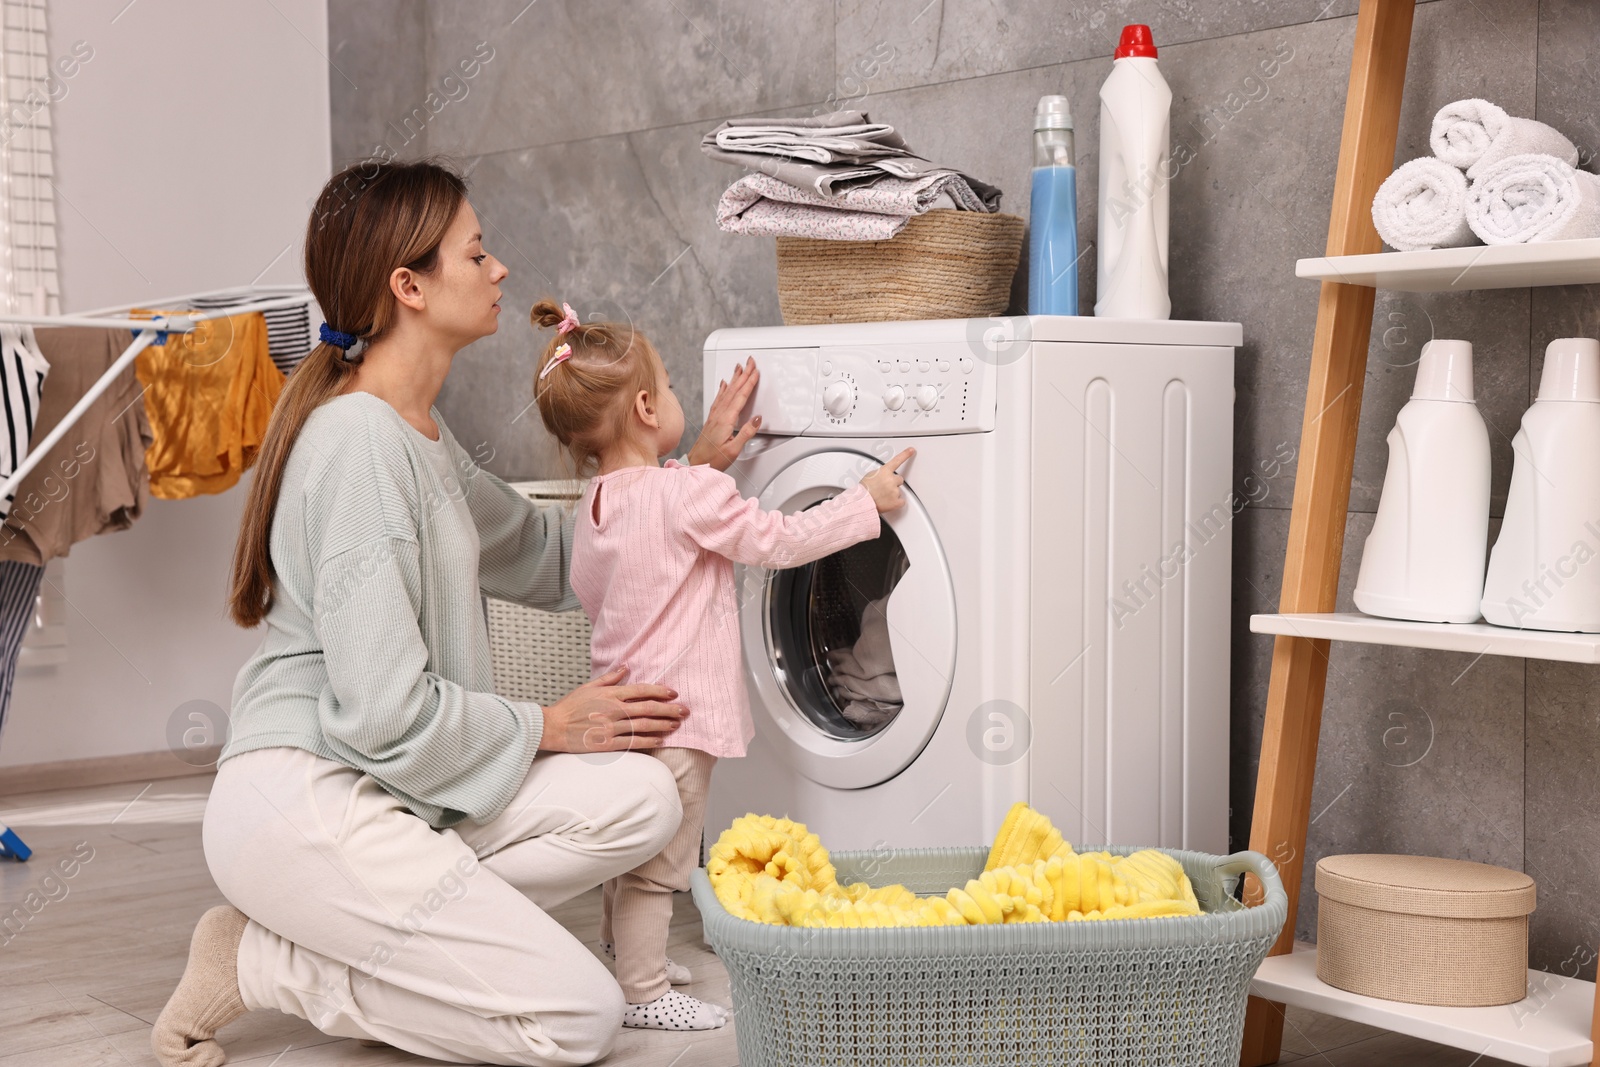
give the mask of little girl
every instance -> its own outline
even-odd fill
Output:
[[[593,676],[626,664],[630,682],[652,682],[673,688],[690,715],[659,747],[645,750],[672,769],[683,809],[680,829],[661,854],[604,885],[601,939],[608,952],[614,935],[617,977],[627,1002],[624,1026],[677,1030],[716,1028],[726,1023],[726,1010],[670,988],[671,981],[688,982],[688,972],[665,957],[673,891],[685,891],[698,860],[709,780],[716,758],[743,756],[754,731],[742,677],[735,585],[730,561],[774,569],[799,566],[880,534],[879,514],[904,505],[897,468],[915,453],[909,448],[844,493],[795,515],[762,511],[755,500],[744,499],[732,477],[709,467],[659,461],[678,447],[684,428],[683,413],[658,352],[640,332],[622,324],[580,324],[568,306],[542,300],[531,310],[534,326],[558,328],[541,358],[534,391],[544,424],[569,453],[580,475],[593,474],[579,505],[570,574],[572,587],[593,624],[591,652]]]

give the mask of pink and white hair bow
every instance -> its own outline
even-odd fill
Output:
[[[557,336],[561,336],[577,328],[580,324],[577,314],[567,303],[563,302],[562,307],[565,316],[557,325]]]
[[[558,365],[570,357],[571,353],[570,345],[563,343],[555,351],[554,355],[537,377],[542,381]]]

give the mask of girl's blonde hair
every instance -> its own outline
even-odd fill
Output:
[[[621,439],[626,432],[629,414],[639,391],[657,392],[659,355],[643,333],[626,324],[597,322],[578,325],[552,337],[541,355],[534,381],[536,401],[545,427],[566,450],[580,478],[597,470],[600,452]],[[566,317],[562,305],[547,299],[535,303],[529,316],[535,329],[558,327]],[[571,352],[551,367],[563,345],[569,346]]]

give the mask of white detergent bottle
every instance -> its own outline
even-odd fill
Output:
[[[1481,613],[1494,625],[1556,631],[1600,632],[1600,341],[1584,337],[1553,340],[1547,347],[1538,398],[1526,412],[1513,442],[1514,464],[1503,523],[1489,560]]]
[[[1490,446],[1487,427],[1474,402],[1471,343],[1459,340],[1433,340],[1423,347],[1412,394],[1388,436],[1389,459],[1378,510],[1363,550],[1354,596],[1356,608],[1370,615],[1418,621],[1464,623],[1478,620],[1483,588],[1490,501]]]
[[[1125,25],[1110,73],[1101,90],[1096,317],[1169,319],[1168,260],[1171,91],[1157,67],[1157,52],[1148,25]]]

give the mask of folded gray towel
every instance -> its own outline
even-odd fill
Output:
[[[829,198],[761,174],[746,174],[725,191],[717,206],[718,225],[723,231],[762,236],[789,236],[831,240],[888,240],[904,228],[910,217],[936,209],[986,210],[984,204],[960,173],[945,170],[909,180],[885,176],[870,186],[852,187]]]
[[[890,125],[866,121],[866,116],[858,112],[840,112],[810,120],[737,119],[726,122],[709,136],[717,147],[732,152],[762,153],[823,163],[859,163],[891,156],[909,156],[914,155]]]
[[[873,124],[865,112],[843,111],[812,118],[732,119],[703,136],[702,150],[708,157],[759,172],[796,187],[824,196],[834,196],[848,188],[870,185],[887,175],[910,179],[948,170],[912,153],[898,133],[884,124]],[[1001,190],[962,174],[988,211],[999,211]],[[731,131],[731,147],[722,143],[724,133]],[[853,128],[861,130],[853,135],[835,132]]]

